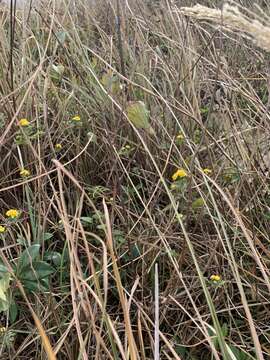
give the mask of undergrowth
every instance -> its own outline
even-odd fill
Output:
[[[185,15],[173,1],[98,1],[94,6],[82,0],[75,3],[60,0],[43,3],[24,10],[2,5],[0,15],[0,149],[1,153],[0,276],[0,359],[193,359],[230,359],[245,360],[270,358],[269,335],[269,256],[270,210],[269,173],[269,95],[268,52],[232,29]],[[246,2],[251,19],[259,9]],[[269,14],[268,3],[260,2],[261,10]],[[206,0],[203,5],[214,5]]]

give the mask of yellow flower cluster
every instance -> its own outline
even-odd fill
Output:
[[[172,176],[172,180],[175,181],[179,178],[184,178],[188,176],[186,171],[185,170],[181,168],[182,169],[178,169]]]
[[[25,127],[29,126],[30,122],[27,120],[29,119],[23,118],[19,120],[19,125],[23,127]]]
[[[24,178],[27,177],[29,177],[31,173],[30,172],[28,169],[22,168],[20,171],[20,176]]]
[[[216,274],[214,274],[210,276],[210,280],[214,282],[219,282],[221,280],[221,276]]]
[[[9,218],[14,219],[18,217],[19,217],[20,213],[20,211],[16,209],[10,209],[6,212],[6,216]]]
[[[0,233],[4,233],[6,231],[6,227],[2,225],[0,225]]]

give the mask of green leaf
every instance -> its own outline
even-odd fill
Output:
[[[55,270],[52,266],[47,263],[43,261],[39,261],[37,262],[33,262],[31,267],[25,271],[21,274],[20,278],[23,282],[25,280],[32,281],[39,280],[47,277],[51,274],[55,272]]]
[[[47,232],[43,234],[43,240],[44,242],[52,238],[53,236],[53,234],[51,233],[47,233]]]
[[[116,95],[120,93],[122,88],[121,85],[119,78],[114,74],[113,75],[112,71],[109,71],[103,75],[101,81],[101,83],[107,91],[108,90],[112,95]]]
[[[255,358],[233,345],[229,345],[229,347],[233,354],[237,359],[238,360],[251,360],[255,359]]]
[[[40,245],[39,244],[35,244],[31,246],[24,250],[19,259],[17,269],[17,274],[21,274],[20,273],[23,269],[28,267],[32,262],[36,260],[39,256]]]
[[[54,71],[58,74],[62,76],[64,72],[65,69],[63,65],[62,64],[56,65],[52,64],[52,67],[53,71]]]
[[[18,314],[18,308],[16,303],[13,298],[12,298],[10,302],[9,313],[9,318],[11,323],[14,323],[16,321]]]
[[[89,224],[93,224],[93,218],[91,217],[81,217],[80,220],[85,223]]]
[[[201,108],[200,111],[201,114],[207,114],[209,112],[209,108],[205,107],[203,108]]]
[[[196,199],[196,200],[192,202],[192,209],[195,210],[196,210],[204,206],[205,204],[204,200],[203,198],[200,198]]]
[[[65,68],[62,64],[56,65],[52,64],[50,71],[50,75],[51,79],[59,81],[60,80],[61,80],[64,74]]]
[[[3,273],[7,273],[8,271],[8,270],[5,265],[4,265],[0,263],[0,274]]]
[[[7,295],[7,292],[9,288],[10,278],[10,274],[6,272],[0,280],[0,311],[7,311],[9,307],[9,303]]]
[[[147,109],[145,104],[141,101],[136,101],[138,102],[130,102],[127,108],[127,114],[128,118],[137,129],[143,129],[147,130],[150,134],[154,134],[154,131],[149,122],[150,116],[149,112]]]
[[[23,285],[29,292],[42,291],[47,289],[39,283],[40,282],[34,281],[24,280],[23,283]]]
[[[222,334],[225,338],[228,334],[228,324],[227,323],[223,323],[222,327],[221,328]]]
[[[58,40],[61,44],[64,44],[65,40],[66,40],[67,32],[63,31],[58,31],[57,33],[56,31],[56,36]]]
[[[187,348],[181,345],[176,345],[175,350],[177,354],[184,358],[185,357],[186,359],[188,355],[187,354]]]
[[[54,265],[59,266],[61,265],[61,261],[62,257],[60,253],[55,251],[46,251],[44,255],[44,259],[45,261],[49,261],[53,262]]]

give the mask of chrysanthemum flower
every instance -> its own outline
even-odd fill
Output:
[[[14,219],[18,217],[19,217],[20,213],[20,211],[16,209],[10,209],[6,212],[6,216],[9,218]]]
[[[30,172],[28,169],[22,168],[20,171],[20,176],[24,178],[30,176],[31,173]]]
[[[23,118],[19,120],[19,125],[23,127],[25,127],[29,126],[30,122],[27,120],[29,119]]]
[[[179,178],[182,178],[187,177],[187,172],[183,169],[178,169],[172,176],[172,180],[175,181]]]

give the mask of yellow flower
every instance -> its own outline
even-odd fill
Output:
[[[60,143],[56,143],[58,144],[55,144],[55,149],[57,150],[61,150],[62,149],[62,145]]]
[[[2,327],[1,325],[0,330],[0,334],[2,334],[6,332],[6,327]]]
[[[218,274],[214,274],[210,276],[210,280],[214,282],[219,282],[221,280],[221,276],[217,275]]]
[[[176,139],[179,140],[183,140],[184,139],[184,135],[180,133],[180,134],[177,135]]]
[[[209,175],[213,172],[211,171],[213,170],[206,168],[204,169],[203,170],[204,174]]]
[[[4,233],[6,231],[6,227],[1,225],[0,226],[0,233]]]
[[[76,122],[80,121],[81,119],[82,118],[78,115],[77,115],[73,117],[72,116],[72,120]]]
[[[20,176],[22,177],[26,177],[30,176],[30,171],[27,169],[22,168],[20,171]]]
[[[20,213],[18,210],[14,209],[10,209],[6,212],[6,216],[10,218],[14,219],[18,217],[19,217]]]
[[[20,119],[19,124],[20,126],[25,127],[29,126],[30,122],[25,118],[21,118],[23,119]]]
[[[172,180],[175,181],[179,178],[182,178],[187,177],[187,172],[183,169],[178,169],[172,176]]]

